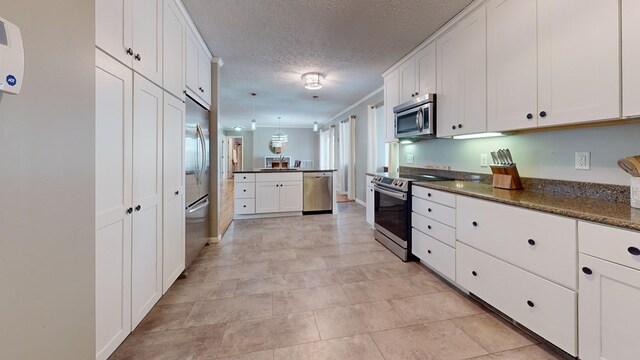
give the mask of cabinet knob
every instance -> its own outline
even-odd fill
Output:
[[[536,305],[531,301],[529,300],[528,299],[527,304],[528,306],[532,308]]]
[[[430,208],[428,208],[428,212],[432,212],[432,209]]]
[[[454,124],[452,127],[452,130],[455,130],[456,128],[456,127]]]
[[[411,94],[411,97],[414,97],[415,95],[416,94]]]
[[[472,224],[475,228],[476,227],[478,226],[478,223],[475,221],[473,221]]]
[[[427,250],[428,254],[431,254],[432,253],[431,250]]]
[[[127,209],[126,212],[128,214],[132,214],[133,210],[133,208],[131,207]]]
[[[248,190],[244,189],[243,192],[246,192]]]
[[[638,247],[629,247],[628,250],[629,253],[635,256],[639,256],[640,254],[640,249],[636,248]]]
[[[464,126],[462,124],[458,124],[458,128],[460,129]]]
[[[534,246],[536,244],[535,240],[531,239],[527,239],[529,240],[527,241],[529,245]]]
[[[141,56],[140,54],[136,54],[134,58],[138,61],[141,61]]]
[[[133,56],[133,52],[132,48],[127,48],[126,51],[127,54],[131,56],[132,54]]]
[[[477,275],[477,272],[475,271],[473,271],[471,272],[474,277],[478,276]]]
[[[431,225],[428,225],[427,227],[430,231],[432,229]]]
[[[543,117],[543,118],[547,116],[547,115],[546,111],[541,111],[539,115],[541,116],[539,117]]]
[[[417,90],[415,94],[416,96],[420,94],[419,93]]]
[[[177,195],[179,195],[180,191],[179,193],[179,190],[176,190],[174,194]]]
[[[430,197],[433,195],[430,193],[428,193],[427,196]]]
[[[243,208],[246,208],[248,206],[244,205],[243,204]]]
[[[141,205],[137,205],[135,208],[135,211],[140,211],[141,209]]]
[[[582,269],[581,269],[584,274],[588,275],[592,275],[592,273],[593,273],[591,269],[587,267],[582,267]]]
[[[529,112],[526,116],[526,118],[530,120],[531,119],[533,118],[533,115],[530,113]]]

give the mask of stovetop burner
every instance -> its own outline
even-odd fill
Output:
[[[420,174],[400,173],[391,175],[388,173],[382,173],[382,174],[374,176],[372,183],[389,188],[402,191],[408,193],[411,183],[415,181],[441,181],[452,180],[452,179],[430,175],[424,174]]]

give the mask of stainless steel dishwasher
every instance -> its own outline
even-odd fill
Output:
[[[333,172],[305,172],[303,178],[303,189],[304,193],[303,206],[303,213],[310,213],[331,212],[333,209]]]

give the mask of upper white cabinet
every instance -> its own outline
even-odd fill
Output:
[[[100,48],[158,85],[162,84],[162,36],[163,0],[119,0],[115,1],[107,0],[96,0],[96,45]]]
[[[442,137],[482,132],[486,131],[486,42],[486,12],[484,6],[464,19],[447,33],[437,40],[437,79],[438,97],[437,136]]]
[[[417,81],[418,87],[416,93],[417,96],[421,96],[430,93],[437,93],[437,89],[436,74],[437,70],[436,65],[436,43],[432,42],[415,55],[417,71]]]
[[[415,56],[409,59],[398,68],[399,74],[400,98],[399,103],[403,103],[408,101],[415,97],[418,92],[417,76],[416,67],[416,61]]]
[[[167,0],[164,2],[163,41],[163,88],[167,91],[180,99],[184,99],[185,79],[186,28],[185,21],[174,0]]]
[[[384,81],[385,126],[385,134],[384,139],[386,143],[396,141],[395,134],[395,119],[393,109],[396,106],[400,104],[399,91],[399,70],[395,70],[385,76]]]
[[[186,86],[191,95],[194,95],[201,99],[205,104],[207,108],[210,106],[211,100],[211,61],[208,56],[201,47],[196,39],[196,35],[190,32],[187,36],[186,63]]]
[[[620,117],[620,16],[619,1],[589,0],[538,0],[538,125],[545,126],[616,118]]]
[[[640,65],[640,45],[640,21],[638,21],[638,14],[640,14],[640,1],[636,0],[622,0],[622,60],[623,104],[623,116],[628,117],[635,117],[640,116]]]

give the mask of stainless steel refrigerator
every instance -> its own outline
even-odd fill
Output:
[[[186,188],[185,212],[186,220],[186,257],[185,265],[187,269],[210,237],[210,221],[209,217],[210,205],[210,194],[209,190],[210,176],[209,145],[209,112],[187,96],[186,103],[185,148]]]

